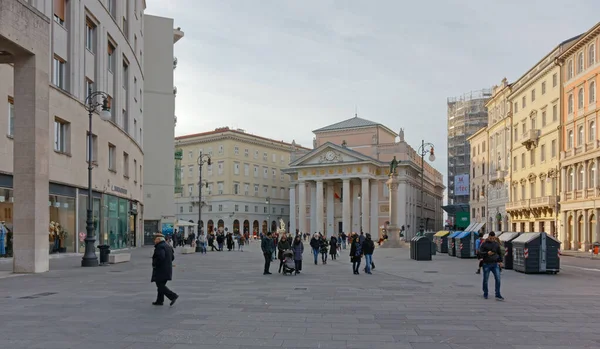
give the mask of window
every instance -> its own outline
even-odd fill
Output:
[[[245,183],[244,186],[244,195],[247,196],[249,195],[249,183]]]
[[[258,171],[259,167],[256,165],[254,165],[254,177],[257,178],[258,178]]]
[[[234,193],[234,195],[239,195],[239,183],[234,183],[233,189]]]
[[[194,177],[193,174],[194,165],[188,165],[188,176],[189,178],[193,178]]]
[[[568,191],[573,191],[574,189],[574,171],[571,167],[571,169],[569,169],[568,181],[567,188],[568,186]]]
[[[595,63],[595,45],[593,44],[589,46],[588,53],[588,67],[594,65]]]
[[[107,48],[108,56],[108,70],[112,73],[114,72],[115,62],[115,54],[114,56],[115,50],[115,45],[113,45],[109,40],[108,45],[108,50]]]
[[[91,156],[92,160],[92,163],[97,163],[97,135],[93,134],[92,135],[92,152]],[[86,132],[86,162],[89,162],[90,157],[89,150],[89,132]]]
[[[271,190],[271,196],[272,198],[276,198],[277,196],[277,189],[276,187],[272,187]]]
[[[249,164],[244,164],[244,174],[245,176],[249,176]]]
[[[234,148],[234,153],[235,155],[239,155],[239,148],[240,147],[236,146]]]
[[[244,151],[244,155],[246,158],[249,157],[249,150],[246,148]]]
[[[535,101],[535,89],[532,89],[531,94],[531,98],[532,102]]]
[[[124,35],[127,39],[129,36],[128,29],[128,23],[126,17],[123,17],[122,20],[122,26]],[[128,5],[129,5],[129,2],[125,3]]]
[[[515,125],[514,132],[514,137],[515,143],[518,139],[518,129]]]
[[[583,72],[584,68],[584,55],[583,51],[578,54],[577,65],[577,72],[578,74]]]
[[[567,64],[567,80],[569,80],[573,78],[574,74],[573,60],[569,60]]]
[[[179,212],[182,213],[183,213],[183,206],[180,206],[179,208]]]
[[[546,110],[542,111],[542,127],[545,127],[547,122],[546,119],[546,111],[544,111]]]
[[[265,151],[263,154],[263,161],[267,161],[268,157],[268,155]]]
[[[222,175],[224,171],[224,163],[223,161],[219,161],[218,164],[218,175]]]
[[[513,158],[513,164],[514,164],[513,168],[513,172],[516,172],[517,170],[517,158],[515,155]]]
[[[249,212],[249,205],[245,205],[244,208],[244,212]]]
[[[584,89],[582,88],[581,87],[578,91],[578,111],[582,110],[584,106]]]
[[[239,211],[239,206],[240,205],[236,204],[234,206],[234,211],[237,212]]]
[[[257,149],[254,154],[254,159],[258,159],[259,153],[259,152]]]
[[[516,101],[514,104],[514,113],[517,113],[518,111],[518,104]]]
[[[525,108],[526,106],[526,98],[524,95],[522,98],[522,108]]]
[[[268,207],[263,207],[263,213],[268,213],[267,208]]]
[[[552,140],[551,145],[551,157],[554,158],[555,158],[557,153],[557,149],[556,144],[557,146],[556,140]]]
[[[224,185],[224,183],[222,182],[218,182],[218,193],[219,195],[223,195]]]
[[[213,206],[212,205],[208,205],[208,212],[212,212],[213,210]]]
[[[138,91],[137,84],[137,77],[134,76],[134,99],[137,103],[137,95]]]
[[[137,161],[138,160],[134,159],[134,183],[137,183],[138,174],[137,167]]]
[[[555,75],[554,73],[552,79],[553,83],[553,87],[556,87],[558,83],[557,76],[556,72]]]
[[[579,126],[578,129],[578,134],[577,145],[580,146],[583,144],[584,134],[584,130],[583,126]]]
[[[192,184],[188,184],[188,196],[190,196],[190,198],[193,194],[194,185]]]
[[[69,140],[70,123],[67,122],[59,118],[55,118],[54,123],[54,151],[62,153],[67,153],[69,149],[68,148],[69,143],[70,139]]]
[[[595,82],[591,82],[589,85],[589,98],[588,103],[594,103],[595,101],[596,90],[595,87]]]
[[[240,166],[239,162],[234,162],[234,173],[235,175],[239,175],[240,170]]]
[[[281,199],[285,199],[285,188],[280,188],[280,197]]]
[[[542,82],[541,87],[541,93],[543,96],[546,92],[546,82],[544,82],[546,81]]]
[[[213,188],[213,184],[212,183],[208,183],[207,190],[207,195],[212,195]]]
[[[530,182],[530,196],[528,197],[532,198],[535,198],[535,182]]]
[[[91,53],[95,53],[96,33],[96,24],[91,21],[91,19],[87,18],[86,17],[85,38],[85,48],[91,52]]]
[[[211,155],[212,157],[213,153],[212,147],[209,147],[207,151],[207,153],[210,157]]]
[[[66,77],[66,62],[59,57],[55,55],[53,61],[53,68],[52,83],[56,86],[64,90],[66,89],[66,83],[65,85]]]
[[[573,94],[570,94],[568,97],[568,114],[573,114],[574,108],[574,99]]]
[[[272,169],[272,179],[275,180],[276,180],[276,169]]]
[[[62,25],[64,25],[65,21],[66,7],[66,0],[54,0],[53,4],[54,16],[54,21]]]
[[[189,150],[191,151],[188,151],[188,157],[191,161],[193,158],[193,150]]]
[[[541,162],[544,162],[546,157],[545,152],[546,154],[545,144],[543,144],[542,146],[541,144],[540,151],[540,158]]]
[[[108,10],[111,15],[113,18],[116,17],[116,0],[108,0]]]
[[[268,186],[264,185],[266,186],[263,186],[263,192],[266,198],[267,195],[268,197]]]
[[[285,159],[284,155],[281,155],[280,160],[281,164],[284,164],[285,163]]]
[[[127,133],[129,133],[129,123],[128,114],[126,110],[124,108],[122,111],[122,116],[123,130]]]
[[[535,148],[530,151],[530,165],[533,166],[535,165],[535,159],[536,161],[535,156],[536,158]]]
[[[223,206],[224,205],[220,204],[218,206],[218,211],[223,211]]]
[[[587,183],[589,189],[590,188],[595,188],[596,186],[595,181],[596,183],[596,172],[595,163],[591,162],[588,167],[588,171],[589,175]]]
[[[212,164],[210,165],[207,164],[206,167],[207,165],[207,174],[208,176],[212,176],[213,172]]]
[[[84,94],[86,98],[90,96],[88,95],[92,95],[90,94],[95,91],[94,82],[88,78],[86,76],[84,83],[85,89]]]
[[[255,184],[254,187],[254,196],[258,196],[259,189],[259,185]]]
[[[13,135],[14,137],[14,118],[15,114],[14,105],[14,101],[12,97],[8,97],[8,135],[12,137]]]
[[[122,77],[123,79],[122,83],[123,87],[126,91],[128,90],[129,78],[129,72],[128,70],[129,64],[126,58],[124,56],[123,58],[123,66]]]
[[[257,213],[258,213],[258,206],[254,206],[254,212]]]
[[[583,166],[580,166],[578,171],[577,182],[578,180],[577,189],[580,190],[585,189],[583,184],[584,178],[584,171]]]
[[[531,129],[534,130],[536,129],[536,119],[537,118],[533,117],[531,119]]]
[[[123,152],[123,176],[127,178],[129,178],[129,154],[125,152]]]
[[[284,181],[285,179],[285,177],[283,171],[280,170],[280,181]]]
[[[224,152],[224,147],[223,145],[219,145],[218,149],[218,153],[221,154],[225,153]]]
[[[267,179],[268,177],[268,169],[267,167],[263,167],[263,178]]]
[[[116,146],[112,144],[109,143],[108,148],[108,159],[109,157],[108,166],[109,170],[114,171],[116,171]]]
[[[556,122],[558,120],[557,105],[553,105],[552,110],[552,116],[553,122]]]
[[[547,195],[545,195],[546,193],[546,185],[544,181],[540,181],[540,196],[543,197]]]
[[[589,123],[588,136],[588,142],[592,142],[595,140],[596,136],[596,128],[594,120]]]
[[[574,145],[574,138],[573,131],[571,130],[568,131],[567,144],[567,149],[572,149]]]
[[[521,168],[524,169],[525,167],[525,153],[521,154]]]

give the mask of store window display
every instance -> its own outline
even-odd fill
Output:
[[[71,253],[76,251],[75,225],[76,223],[75,219],[76,215],[75,208],[75,198],[54,195],[50,195],[49,202],[50,217],[49,230],[49,253]]]
[[[112,249],[121,249],[129,247],[129,209],[128,211],[129,204],[128,200],[109,195],[104,195],[105,204],[104,208],[105,216],[105,227],[103,231],[104,237]]]
[[[79,195],[78,206],[78,225],[79,229],[78,233],[77,238],[78,249],[80,253],[85,253],[85,239],[87,232],[87,208],[88,202],[87,195]],[[97,246],[105,243],[103,237],[100,233],[101,225],[100,227],[101,217],[100,212],[101,202],[101,198],[97,197],[93,197],[93,206],[92,213],[95,236],[95,245]]]

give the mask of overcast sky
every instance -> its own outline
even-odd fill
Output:
[[[175,18],[175,26],[185,31],[185,37],[174,46],[179,65],[175,71],[177,124],[176,135],[207,131],[224,126],[244,129],[251,133],[312,147],[313,130],[354,116],[357,107],[359,117],[382,123],[396,131],[403,127],[407,141],[416,149],[422,138],[435,144],[437,159],[433,165],[447,177],[446,149],[447,141],[446,98],[498,84],[504,76],[512,83],[560,42],[587,30],[600,20],[600,0],[594,0],[410,0],[299,0],[295,1],[275,0],[147,0],[146,14]]]

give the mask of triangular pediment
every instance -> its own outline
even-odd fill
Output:
[[[304,166],[313,166],[333,164],[350,163],[364,162],[366,161],[373,162],[375,160],[365,155],[350,149],[328,142],[296,160],[290,164],[291,167]]]

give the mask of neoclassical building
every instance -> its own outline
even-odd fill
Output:
[[[398,201],[395,206],[400,220],[396,225],[405,227],[405,237],[412,237],[418,231],[421,217],[423,217],[426,230],[440,230],[443,226],[443,214],[442,207],[444,187],[442,175],[426,161],[424,165],[424,199],[421,203],[421,158],[413,148],[405,142],[403,129],[398,134],[382,124],[356,117],[313,131],[315,135],[312,151],[293,153],[291,165],[283,171],[291,177],[289,194],[291,231],[299,230],[303,232],[322,232],[330,236],[339,232],[363,231],[371,233],[376,238],[388,220],[390,207],[389,190],[385,184],[388,179],[390,161],[395,157],[399,162],[397,170],[399,182]]]
[[[486,126],[467,138],[471,149],[470,184],[470,197],[469,204],[471,212],[471,216],[470,223],[482,223],[483,227],[487,221],[486,215],[487,211],[487,194],[488,176],[489,168],[487,162],[489,158],[488,155],[487,143],[488,139]],[[486,227],[486,231],[492,229],[494,228]]]
[[[561,147],[561,216],[562,223],[560,234],[563,249],[589,250],[593,242],[600,241],[600,228],[596,222],[600,213],[600,187],[598,181],[598,162],[600,158],[600,144],[597,131],[598,116],[597,97],[598,74],[600,73],[600,62],[598,58],[600,43],[600,23],[583,34],[557,58],[561,68],[561,80],[563,105],[562,116],[563,125],[561,130],[564,141]]]

